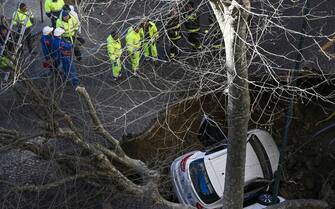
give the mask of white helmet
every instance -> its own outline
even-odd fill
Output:
[[[64,29],[60,28],[56,28],[54,31],[54,36],[60,36],[65,32]]]
[[[53,27],[45,26],[42,31],[43,33],[43,35],[47,35],[51,33],[52,32],[54,28]]]

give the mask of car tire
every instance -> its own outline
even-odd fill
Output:
[[[257,202],[260,204],[267,206],[275,204],[280,202],[279,198],[277,197],[275,201],[272,200],[272,194],[268,193],[264,193],[260,195],[259,195],[257,199]]]

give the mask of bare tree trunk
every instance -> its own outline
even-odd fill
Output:
[[[211,4],[218,21],[224,37],[226,52],[226,66],[229,92],[228,97],[228,105],[227,109],[228,115],[228,147],[224,193],[223,196],[223,207],[226,209],[243,209],[243,192],[245,167],[246,147],[246,140],[248,127],[248,123],[250,115],[250,99],[247,79],[248,75],[246,51],[246,47],[245,43],[247,35],[247,29],[248,25],[247,21],[250,4],[249,0],[232,1],[212,0]]]

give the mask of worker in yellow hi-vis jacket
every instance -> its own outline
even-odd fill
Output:
[[[22,26],[25,26],[24,39],[25,40],[28,47],[29,52],[32,52],[33,48],[32,46],[31,27],[33,26],[34,20],[33,13],[28,8],[26,4],[24,3],[20,3],[19,8],[13,15],[14,25],[18,27],[20,33]],[[27,18],[27,22],[26,20]]]
[[[126,37],[126,46],[128,54],[129,55],[131,64],[134,75],[137,75],[137,71],[139,68],[141,52],[140,53],[141,47],[141,34],[140,32],[141,26],[139,25],[135,27],[136,28],[130,27],[128,30]]]
[[[158,39],[159,35],[156,25],[153,21],[149,21],[148,19],[145,19],[142,24],[141,33],[142,33],[143,41],[144,54],[146,59],[153,58],[157,59],[158,56],[156,43]]]
[[[80,25],[79,21],[76,16],[71,15],[68,11],[64,10],[62,12],[62,16],[57,20],[56,25],[58,28],[62,28],[65,31],[62,37],[69,42],[73,44],[74,44],[74,53],[77,58],[78,61],[81,61],[81,53],[77,43],[76,45],[76,43],[77,33],[79,29]]]
[[[50,19],[52,24],[52,27],[55,28],[56,28],[56,22],[59,17],[60,13],[61,12],[64,5],[65,5],[64,0],[45,0],[44,6],[46,14]]]
[[[113,78],[116,80],[121,76],[121,72],[122,68],[121,61],[120,56],[121,58],[122,52],[123,52],[119,33],[115,31],[112,31],[110,35],[108,36],[107,41],[107,49],[111,64]]]

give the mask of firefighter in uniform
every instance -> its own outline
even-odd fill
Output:
[[[32,46],[31,27],[33,26],[34,20],[33,13],[30,11],[25,3],[20,3],[18,11],[17,11],[13,14],[14,24],[20,30],[17,32],[20,32],[21,28],[25,23],[26,30],[25,28],[24,39],[27,45],[29,52],[32,52],[33,48]],[[26,18],[28,17],[28,19],[26,22]],[[17,13],[16,15],[14,14]]]
[[[214,15],[215,14],[210,14],[208,18],[208,20],[209,24],[205,30],[205,43],[210,49],[215,51],[224,49],[224,41],[222,33],[219,25]]]
[[[187,31],[187,39],[194,49],[200,49],[201,47],[200,41],[199,40],[200,24],[200,20],[198,15],[194,8],[194,3],[192,2],[188,2],[185,7],[186,11],[185,12],[185,27]]]
[[[171,58],[175,58],[178,54],[179,50],[178,49],[178,41],[182,38],[181,31],[181,26],[179,20],[179,14],[176,8],[173,8],[173,9],[170,14],[168,23],[167,24],[166,29],[167,27],[167,32],[170,42],[170,52],[169,57]]]
[[[76,36],[79,29],[80,24],[78,19],[67,12],[68,11],[63,10],[62,13],[62,17],[61,17],[57,20],[56,25],[58,28],[62,28],[65,31],[62,37],[66,40],[74,45],[74,53],[77,58],[78,61],[82,60],[81,59],[81,53],[79,48],[76,44]]]
[[[137,71],[139,68],[141,52],[141,30],[141,26],[139,25],[135,27],[136,28],[130,27],[128,30],[126,37],[126,45],[128,56],[130,57],[130,61],[134,75],[137,75]]]
[[[116,80],[121,76],[122,65],[121,64],[121,59],[122,52],[123,52],[119,33],[115,31],[112,31],[110,35],[108,36],[107,41],[107,49],[111,64],[113,78]]]
[[[44,8],[47,16],[50,18],[52,25],[53,28],[57,27],[56,26],[56,22],[59,17],[63,7],[65,5],[64,0],[45,0]]]
[[[143,44],[144,51],[144,55],[146,59],[149,59],[149,57],[156,59],[158,58],[157,48],[156,44],[159,36],[159,32],[158,31],[155,23],[151,21],[147,20],[144,20],[141,29]]]

